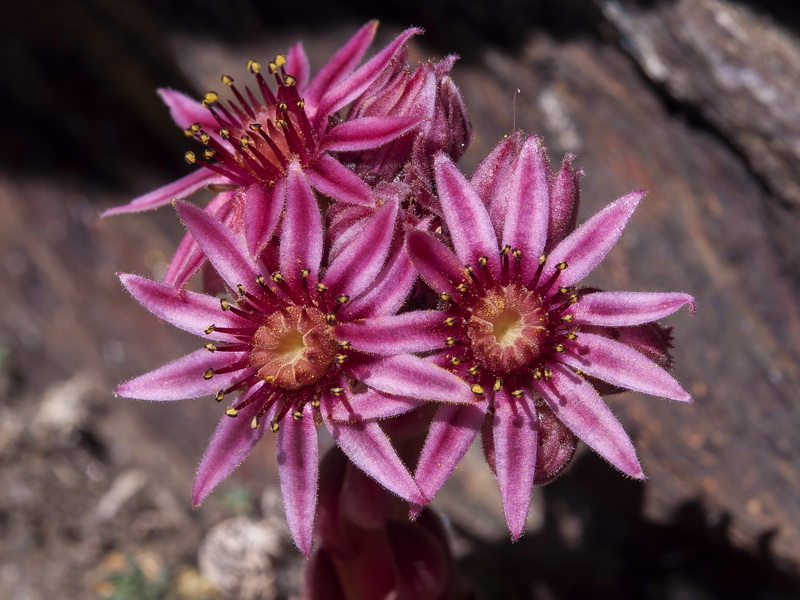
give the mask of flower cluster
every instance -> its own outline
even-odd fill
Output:
[[[553,480],[570,461],[579,439],[631,478],[645,477],[630,439],[600,396],[628,389],[684,402],[691,399],[669,372],[671,333],[656,322],[695,300],[683,293],[607,292],[579,286],[616,243],[644,193],[623,196],[576,228],[581,173],[568,155],[558,171],[550,165],[540,138],[515,132],[502,141],[467,180],[455,164],[470,141],[471,129],[462,98],[450,75],[455,58],[409,67],[406,42],[420,30],[408,29],[360,67],[376,28],[371,22],[357,32],[313,78],[301,44],[263,67],[253,59],[247,64],[255,83],[243,86],[223,75],[229,99],[210,91],[199,103],[171,89],[159,91],[177,124],[203,148],[186,154],[187,162],[201,166],[195,172],[105,214],[138,212],[173,202],[187,231],[161,283],[131,273],[119,276],[128,292],[154,315],[206,340],[201,349],[116,387],[117,395],[160,401],[209,396],[228,404],[198,469],[192,499],[199,505],[268,431],[274,434],[282,494],[290,530],[299,549],[308,556],[312,548],[320,474],[316,429],[323,424],[351,464],[420,512],[445,482],[479,433],[487,461],[495,474],[512,539],[522,535],[533,486]],[[217,194],[203,210],[181,199],[207,186]],[[201,267],[207,270],[204,294],[186,287]],[[435,406],[434,419],[395,418],[406,413],[430,415],[423,406]]]

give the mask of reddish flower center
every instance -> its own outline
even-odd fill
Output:
[[[544,343],[548,335],[547,324],[547,313],[541,296],[524,288],[518,284],[492,289],[473,306],[471,315],[467,322],[467,330],[477,359],[489,370],[504,373],[510,373],[535,361],[542,353]]]
[[[302,306],[290,306],[285,309],[271,314],[266,321],[256,332],[252,340],[253,348],[250,358],[250,364],[258,370],[258,377],[281,388],[295,390],[316,382],[327,373],[337,351],[338,345],[322,312],[315,308]]]

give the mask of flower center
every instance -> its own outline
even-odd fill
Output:
[[[534,362],[542,353],[544,343],[548,335],[547,325],[547,312],[541,297],[517,284],[493,289],[478,301],[472,309],[472,314],[467,322],[467,329],[476,357],[487,369],[498,372],[509,373]]]
[[[250,364],[258,370],[258,377],[276,386],[286,389],[296,390],[316,382],[327,373],[337,351],[338,345],[322,312],[315,308],[302,306],[290,306],[269,316],[266,321],[256,332],[252,340],[253,348],[250,358]]]

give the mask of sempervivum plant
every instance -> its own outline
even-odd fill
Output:
[[[571,457],[571,432],[628,476],[645,478],[631,441],[587,377],[595,378],[611,385],[681,401],[691,398],[671,375],[642,353],[602,332],[602,328],[639,326],[663,318],[687,304],[694,308],[694,298],[684,293],[604,292],[587,293],[576,285],[601,262],[618,239],[644,192],[633,192],[617,200],[570,233],[552,213],[571,214],[576,191],[553,176],[540,141],[531,135],[520,147],[510,148],[514,140],[503,145],[489,159],[494,176],[508,174],[507,184],[484,187],[485,164],[476,178],[482,191],[488,189],[487,204],[447,157],[440,154],[435,158],[435,180],[449,237],[445,240],[420,230],[409,231],[407,241],[412,260],[443,306],[440,318],[450,329],[440,340],[439,362],[470,385],[476,399],[472,406],[442,406],[432,424],[415,475],[425,497],[432,497],[449,475],[478,432],[482,430],[485,455],[498,480],[507,522],[514,540],[521,535],[538,469],[548,471],[538,479],[546,481]],[[549,238],[553,249],[545,253]],[[564,167],[570,176],[569,160]]]
[[[125,397],[166,401],[212,395],[219,401],[234,397],[213,437],[198,470],[192,501],[198,505],[242,460],[268,429],[276,434],[281,485],[289,527],[300,550],[307,555],[311,548],[318,476],[317,425],[323,422],[336,442],[353,463],[401,498],[414,503],[427,503],[378,423],[341,407],[365,404],[372,406],[372,416],[388,417],[409,410],[409,403],[432,400],[471,403],[470,389],[456,376],[420,358],[402,353],[429,350],[432,336],[417,333],[429,330],[433,310],[392,316],[405,299],[416,275],[401,277],[386,259],[392,242],[398,199],[387,199],[349,247],[327,265],[322,264],[324,240],[320,209],[299,164],[291,163],[286,182],[287,206],[274,267],[250,256],[243,239],[206,212],[186,203],[177,203],[178,214],[230,292],[231,300],[182,290],[135,275],[120,275],[125,288],[145,307],[160,318],[208,340],[204,348],[117,387],[116,393]],[[363,330],[392,333],[380,354],[366,354],[350,339]]]

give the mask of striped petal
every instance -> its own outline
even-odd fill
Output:
[[[572,309],[576,323],[583,323],[600,326],[632,326],[659,320],[670,315],[688,304],[691,313],[695,312],[697,306],[693,297],[684,293],[630,292],[619,291],[617,292],[597,292],[583,295]]]
[[[424,400],[420,400],[387,394],[372,389],[368,389],[360,393],[352,393],[348,386],[343,386],[345,391],[339,403],[334,406],[330,413],[330,418],[336,421],[351,422],[380,419],[396,416],[417,408],[426,403]]]
[[[383,145],[411,130],[421,123],[419,117],[364,117],[344,122],[330,130],[326,136],[323,145],[324,149],[331,151],[358,151],[372,149]]]
[[[268,243],[274,232],[284,206],[285,192],[285,184],[283,179],[279,179],[272,188],[265,182],[259,182],[247,187],[244,192],[246,220],[244,218],[245,228],[245,236],[250,254],[254,257],[258,257],[264,247]]]
[[[205,349],[201,349],[147,373],[121,384],[114,390],[115,394],[128,398],[157,401],[171,401],[206,396],[226,388],[255,371],[250,369],[215,375],[209,378],[203,377],[208,369],[220,369],[245,359],[248,353],[220,352],[212,353]]]
[[[441,242],[426,232],[414,229],[407,232],[407,246],[410,259],[419,272],[424,281],[437,293],[442,293],[446,292],[452,295],[456,293],[455,286],[461,283],[467,283],[467,276],[463,265],[452,251]]]
[[[346,203],[373,207],[375,203],[370,187],[353,172],[328,154],[321,154],[312,167],[306,170],[306,175],[311,186],[323,194],[335,200]]]
[[[217,129],[219,125],[213,114],[198,101],[183,93],[173,90],[165,88],[159,88],[157,92],[170,111],[171,116],[176,125],[182,129],[186,129],[196,123],[200,123],[203,129]]]
[[[444,314],[439,311],[427,310],[429,311],[414,311],[397,315],[386,316],[340,324],[335,327],[334,333],[337,339],[348,340],[355,349],[368,353],[389,355],[424,352],[445,347],[446,334],[443,330]]]
[[[287,73],[292,75],[297,80],[297,88],[302,96],[305,91],[309,81],[310,71],[309,61],[302,44],[298,42],[291,46],[286,56],[286,60],[285,69]]]
[[[280,265],[281,271],[290,287],[298,294],[302,289],[301,271],[307,268],[310,272],[307,282],[311,290],[316,286],[323,250],[323,240],[322,219],[317,201],[296,158],[290,163],[286,185],[286,208],[280,242]]]
[[[114,215],[132,213],[155,209],[170,204],[174,199],[184,198],[211,184],[232,184],[229,180],[202,167],[194,172],[166,185],[136,198],[127,204],[105,210],[101,216],[105,217]]]
[[[624,344],[600,335],[582,332],[577,340],[565,342],[566,352],[559,355],[560,362],[607,382],[631,390],[680,401],[691,402],[691,397],[669,373],[639,352]]]
[[[646,479],[636,454],[633,444],[622,426],[602,399],[590,384],[564,366],[552,364],[553,376],[549,381],[542,380],[533,382],[534,389],[542,396],[558,419],[563,423],[591,448],[618,469],[632,477],[639,479]]]

